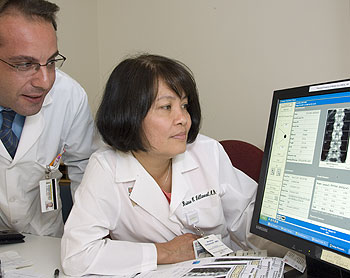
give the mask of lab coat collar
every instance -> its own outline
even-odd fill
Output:
[[[175,221],[171,221],[171,218],[184,198],[190,187],[185,178],[184,174],[199,167],[190,154],[186,152],[175,157],[172,164],[172,178],[173,184],[171,202],[170,206],[162,191],[150,174],[147,172],[132,154],[124,154],[119,152],[120,162],[117,167],[118,169],[116,173],[116,182],[130,182],[134,181],[134,185],[129,197],[132,201],[152,215],[170,229],[176,234],[181,234],[181,227]]]
[[[120,161],[117,166],[115,177],[115,181],[119,183],[122,182],[126,182],[135,181],[137,177],[140,170],[145,171],[141,164],[137,160],[131,153],[132,152],[125,153],[117,151],[118,158]],[[175,172],[184,173],[192,170],[198,168],[198,164],[197,163],[189,152],[185,151],[184,153],[178,155],[174,158],[172,162],[173,172]]]
[[[115,175],[115,182],[120,183],[135,181],[138,175],[139,169],[140,164],[136,159],[131,153],[132,152],[124,153],[125,152],[116,151],[117,159],[117,165]]]
[[[42,106],[44,107],[50,104],[51,102],[52,104],[53,99],[51,94],[53,93],[55,86],[52,87],[52,88],[47,95],[46,95]]]

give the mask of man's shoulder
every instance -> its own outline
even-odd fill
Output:
[[[56,69],[56,81],[57,83],[66,82],[71,84],[74,85],[80,86],[80,84],[74,79],[71,76],[59,69]]]
[[[58,69],[56,71],[56,79],[54,84],[51,90],[52,95],[53,94],[57,92],[62,96],[62,95],[67,94],[72,95],[72,92],[74,92],[74,95],[81,96],[79,97],[86,95],[85,91],[79,83],[70,76],[64,72]]]
[[[77,81],[76,81],[67,74],[59,70],[56,70],[56,77],[54,85],[46,96],[42,108],[42,110],[45,114],[50,113],[57,113],[58,109],[64,114],[69,110],[70,115],[77,113],[78,110],[86,115],[86,120],[89,121],[91,117],[87,115],[90,113],[87,94]]]

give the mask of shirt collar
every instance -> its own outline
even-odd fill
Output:
[[[9,108],[5,108],[2,106],[0,106],[0,112],[2,112],[4,110],[12,110]]]

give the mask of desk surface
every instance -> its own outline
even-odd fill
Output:
[[[52,237],[44,236],[38,236],[27,234],[25,234],[25,242],[23,243],[0,245],[0,253],[8,251],[16,251],[23,259],[27,260],[31,260],[34,264],[28,268],[38,274],[49,278],[54,276],[54,270],[58,268],[60,271],[60,278],[66,278],[71,276],[64,275],[60,262],[61,238]],[[296,275],[291,273],[291,275],[285,277],[307,277],[305,276],[299,276],[300,274]],[[158,267],[158,269],[163,269],[168,266],[163,265]]]
[[[44,276],[45,277],[53,277],[54,271],[56,268],[60,269],[60,277],[67,277],[63,275],[60,260],[60,252],[61,248],[60,245],[61,239],[59,238],[44,236],[37,236],[25,234],[25,242],[23,243],[0,245],[0,253],[8,251],[16,251],[23,259],[30,260],[34,263],[30,268],[36,273]]]

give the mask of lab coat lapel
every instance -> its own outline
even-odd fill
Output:
[[[198,168],[198,165],[192,157],[190,153],[186,151],[186,152],[175,157],[172,164],[173,169],[172,174],[173,172],[172,181],[172,193],[170,209],[170,215],[174,214],[176,210],[182,202],[190,189],[190,184],[186,181],[185,176],[186,172],[191,171]]]
[[[24,125],[19,143],[13,162],[14,163],[20,160],[32,147],[36,143],[38,139],[41,135],[44,129],[45,125],[45,120],[43,115],[42,108],[37,114],[30,116],[26,116]],[[43,106],[49,105],[52,101],[52,98],[50,94],[47,94],[44,101]]]
[[[125,154],[119,153],[120,161],[118,164],[118,173],[116,173],[116,182],[130,182],[134,181],[133,187],[129,197],[132,201],[132,202],[141,207],[161,222],[166,226],[169,226],[169,205],[161,190],[154,180],[147,172],[137,160],[130,154]]]
[[[134,202],[167,226],[169,216],[169,204],[160,188],[156,183],[152,177],[143,169],[139,173],[139,175],[135,182],[133,190],[130,197]]]
[[[0,144],[0,156],[1,156],[6,159],[7,159],[10,163],[12,159],[10,155],[6,149],[2,142]]]
[[[26,117],[24,126],[22,132],[18,147],[14,158],[14,162],[15,162],[21,159],[29,149],[33,146],[40,136],[44,128],[45,123],[44,118],[41,112],[40,110],[40,112],[32,116],[28,116]]]
[[[1,142],[0,149],[0,155],[6,159],[13,162],[10,163],[15,163],[21,159],[25,154],[35,143],[41,134],[44,128],[44,119],[41,112],[40,112],[35,115],[26,117],[24,126],[21,135],[15,156],[13,160],[2,143]]]
[[[131,154],[123,155],[121,157],[122,161],[118,166],[118,171],[119,173],[116,181],[119,182],[135,181],[132,191],[129,196],[132,201],[149,213],[177,235],[181,235],[181,226],[175,216],[174,212],[181,204],[190,188],[184,176],[186,172],[196,169],[198,165],[189,153],[186,152],[173,159],[172,167],[172,194],[170,206],[159,186],[158,186],[154,180],[141,165]]]

